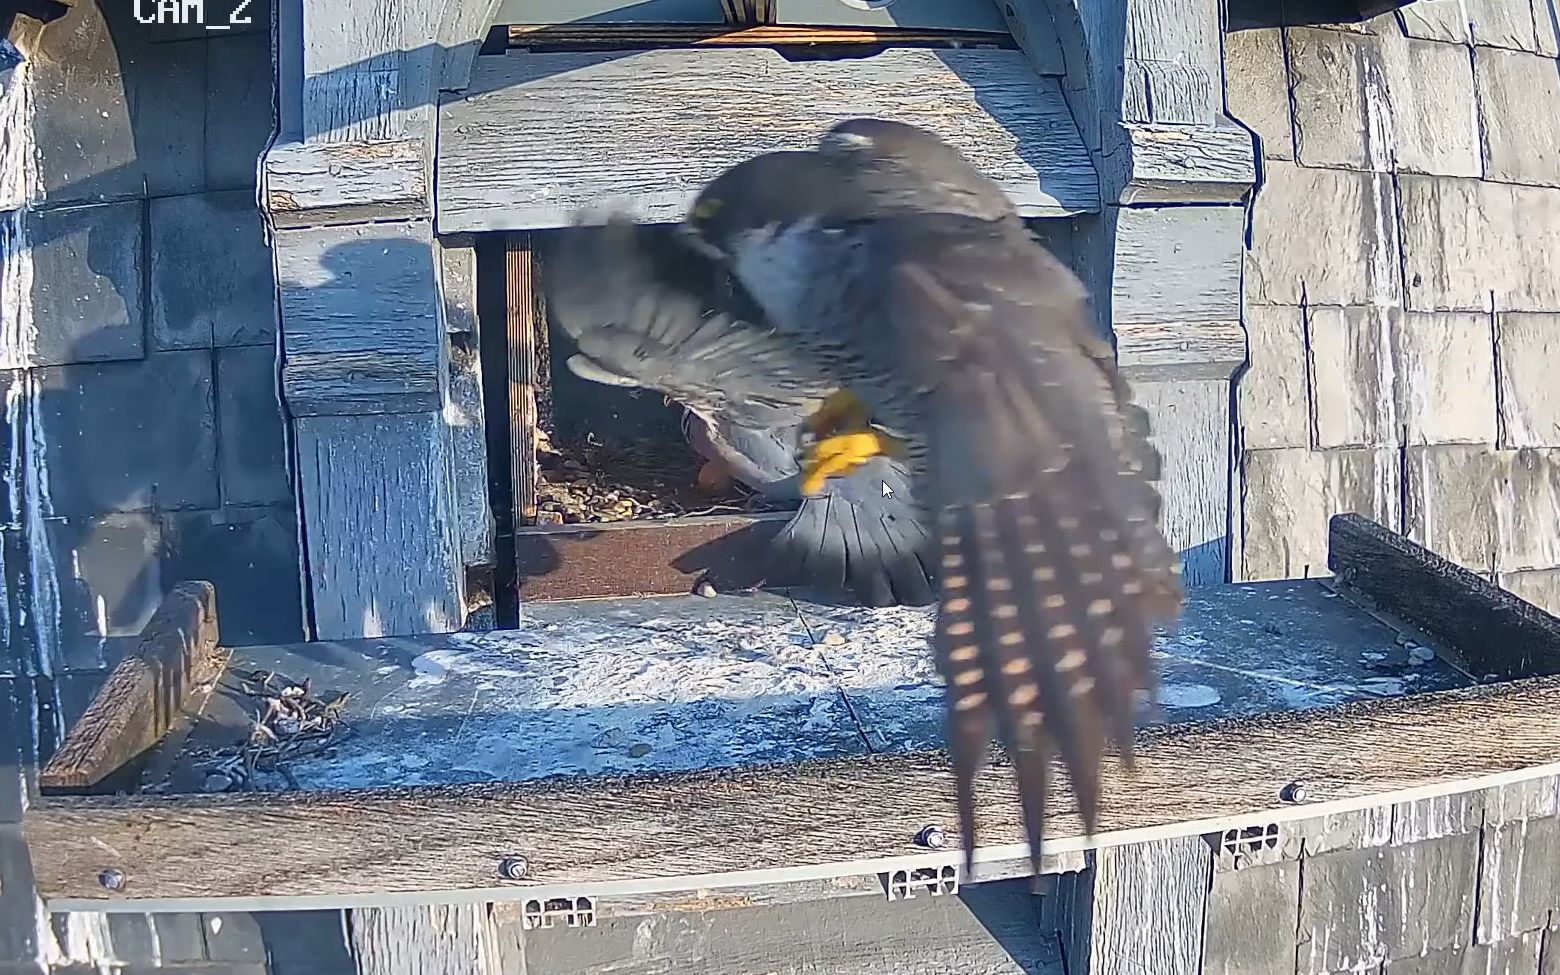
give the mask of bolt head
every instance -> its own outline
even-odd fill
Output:
[[[98,876],[98,881],[103,888],[112,891],[122,890],[126,884],[127,879],[123,871],[116,868],[110,868],[102,871]]]
[[[524,857],[519,855],[502,858],[497,871],[504,879],[517,881],[525,878],[529,868],[528,860]]]
[[[1304,782],[1298,781],[1287,784],[1281,791],[1280,797],[1283,802],[1298,803],[1306,801],[1307,795],[1307,790]]]

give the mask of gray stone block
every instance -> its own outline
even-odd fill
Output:
[[[1405,470],[1407,501],[1405,520],[1408,535],[1419,544],[1468,569],[1486,572],[1493,570],[1497,540],[1494,502],[1499,494],[1501,460],[1491,447],[1447,445],[1406,448]]]
[[[1288,861],[1215,873],[1206,908],[1207,915],[1202,975],[1294,975],[1296,954],[1296,932],[1300,891],[1300,863]]]
[[[224,37],[268,33],[272,16],[270,0],[205,0],[200,18],[192,16],[180,22],[172,16],[146,27],[151,42],[155,44],[194,39],[219,39]]]
[[[272,104],[272,62],[269,36],[263,33],[240,36],[215,36],[211,38],[209,79],[205,94],[206,116],[204,150],[206,177],[211,189],[249,188],[255,185],[259,157],[271,135],[274,123]]]
[[[25,677],[0,677],[0,827],[21,823],[25,802],[23,788],[31,788],[35,780],[38,745],[36,733],[33,681]]]
[[[1318,307],[1309,310],[1308,328],[1314,446],[1321,448],[1393,446],[1397,441],[1400,425],[1394,386],[1393,334],[1398,330],[1399,313],[1396,309],[1369,306],[1344,308]]]
[[[1496,317],[1500,394],[1501,447],[1560,447],[1560,383],[1554,382],[1553,363],[1560,362],[1560,313],[1500,313]]]
[[[1404,958],[1471,944],[1479,845],[1476,833],[1402,846],[1339,851],[1305,859],[1300,911],[1298,973],[1303,975],[1366,970],[1391,958]]]
[[[232,508],[214,512],[181,512],[164,516],[164,547],[163,576],[171,582],[193,579],[209,580],[216,588],[219,629],[224,645],[297,642],[303,639],[297,538],[290,505],[261,508]]]
[[[1540,964],[1541,935],[1535,932],[1512,938],[1495,945],[1475,945],[1432,952],[1423,956],[1391,961],[1383,968],[1383,975],[1541,975]]]
[[[248,913],[225,912],[202,914],[207,954],[212,961],[259,963],[263,965],[266,955],[260,927],[254,915]]]
[[[1403,270],[1407,284],[1406,307],[1416,310],[1489,310],[1493,293],[1494,306],[1504,311],[1549,311],[1560,308],[1560,250],[1551,243],[1560,231],[1560,189],[1476,180],[1403,174],[1398,179],[1403,237]]]
[[[112,913],[105,916],[114,958],[130,964],[153,965],[160,963],[160,949],[151,914]]]
[[[49,474],[53,514],[64,517],[130,510],[215,507],[218,503],[213,395],[209,354],[198,352],[157,353],[140,362],[58,367],[38,370],[42,390],[39,410]]]
[[[1560,524],[1556,524],[1556,512],[1560,510],[1560,450],[1528,448],[1501,454],[1504,479],[1503,490],[1498,499],[1496,566],[1499,570],[1545,569],[1560,566]]]
[[[44,925],[39,924],[41,908],[34,885],[34,877],[28,848],[19,826],[0,826],[0,877],[4,877],[4,884],[0,884],[0,964],[34,959],[42,955],[39,934]]]
[[[1539,975],[1560,975],[1560,918],[1554,918],[1552,927],[1545,931],[1542,936],[1541,961]]]
[[[1291,72],[1297,156],[1300,162],[1309,166],[1391,171],[1392,146],[1380,123],[1390,112],[1380,53],[1380,39],[1372,35],[1311,28],[1294,28],[1286,31]]]
[[[266,244],[260,215],[250,192],[228,191],[150,201],[151,331],[154,349],[185,349],[270,343],[275,330],[275,295],[272,256]]]
[[[206,93],[208,85],[208,47],[202,40],[156,45],[145,43],[144,34],[124,68],[126,85],[132,93],[132,120],[138,165],[144,175],[146,195],[154,196],[195,193],[206,188],[205,154],[194,149],[202,144],[206,123]],[[115,42],[123,44],[124,33],[120,33]]]
[[[1294,144],[1290,110],[1291,103],[1282,32],[1279,28],[1263,28],[1226,33],[1224,56],[1228,107],[1231,116],[1251,128],[1259,136],[1263,158],[1290,160],[1294,159]]]
[[[1521,599],[1553,615],[1560,615],[1560,569],[1545,569],[1501,573],[1498,577],[1498,584]]]
[[[1237,379],[1237,410],[1242,442],[1247,449],[1259,449],[1310,446],[1310,398],[1308,389],[1305,332],[1302,309],[1294,306],[1249,305],[1243,310],[1248,342],[1248,363]]]
[[[1483,790],[1475,790],[1394,804],[1392,808],[1392,826],[1391,841],[1394,846],[1430,839],[1474,832],[1481,828],[1485,811]]]
[[[139,358],[144,354],[142,282],[143,202],[126,202],[30,213],[26,219],[26,234],[33,261],[33,298],[37,337],[29,365],[53,365]]]
[[[287,501],[290,497],[281,408],[277,398],[275,352],[271,345],[227,348],[219,350],[217,368],[220,470],[223,502],[230,505],[253,505]]]
[[[1479,904],[1477,938],[1480,944],[1498,943],[1519,934],[1549,927],[1551,912],[1560,909],[1560,818],[1550,816],[1519,821],[1485,829],[1478,887]]]
[[[34,86],[33,137],[38,148],[38,168],[48,200],[57,203],[141,195],[143,188],[128,92],[122,76],[121,55],[109,37],[107,16],[130,19],[130,4],[76,4],[42,33],[38,49],[29,60]]]
[[[1406,312],[1395,323],[1393,341],[1396,363],[1382,385],[1385,396],[1400,395],[1402,418],[1409,444],[1456,443],[1494,443],[1497,433],[1496,371],[1491,322],[1488,314],[1464,312],[1428,313]],[[1393,384],[1402,390],[1395,394]]]
[[[1357,512],[1391,527],[1399,523],[1400,484],[1397,451],[1390,449],[1356,449],[1317,451],[1301,448],[1247,451],[1243,457],[1244,483],[1240,515],[1242,519],[1240,579],[1253,581],[1330,575],[1326,565],[1328,520],[1334,513]]]
[[[74,669],[93,669],[109,665],[106,637],[138,634],[160,603],[164,588],[159,562],[160,527],[154,518],[144,513],[123,513],[93,518],[49,519],[46,529],[59,598],[59,664]]]
[[[166,965],[201,961],[207,957],[201,915],[193,913],[160,913],[152,916],[159,943],[161,960]]]
[[[1520,52],[1481,47],[1475,49],[1474,66],[1483,132],[1486,177],[1499,181],[1554,186],[1560,185],[1560,73],[1553,58]]]
[[[1381,173],[1306,168],[1274,160],[1264,166],[1263,181],[1251,205],[1250,246],[1243,285],[1247,302],[1286,305],[1396,305],[1401,290],[1397,204],[1391,176]]]
[[[1560,777],[1549,775],[1483,790],[1485,810],[1483,824],[1486,828],[1505,825],[1528,819],[1560,816]]]
[[[357,971],[348,946],[343,911],[309,911],[263,912],[255,915],[268,953],[271,975],[335,975]]]

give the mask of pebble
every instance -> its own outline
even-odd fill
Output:
[[[219,772],[215,772],[207,775],[203,784],[203,791],[208,792],[225,792],[231,787],[232,781],[227,775]]]
[[[646,743],[640,742],[633,745],[629,748],[628,753],[632,758],[641,758],[653,751],[652,746]]]
[[[832,646],[839,646],[844,645],[847,641],[843,635],[835,631],[830,631],[824,635],[821,641],[823,645]]]
[[[701,580],[698,584],[695,589],[696,594],[705,598],[713,598],[717,595],[717,591],[713,585],[707,580]]]

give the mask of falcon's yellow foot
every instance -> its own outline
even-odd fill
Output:
[[[800,488],[804,495],[811,496],[820,492],[827,478],[847,474],[877,455],[897,456],[901,444],[895,439],[868,427],[852,432],[826,437],[809,448],[804,455]]]

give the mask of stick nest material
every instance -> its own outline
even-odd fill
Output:
[[[239,679],[239,690],[255,704],[248,736],[242,743],[210,752],[198,766],[205,775],[205,792],[274,791],[280,788],[300,789],[290,764],[299,760],[328,753],[353,733],[343,716],[349,695],[341,692],[325,700],[313,694],[307,678],[299,684],[271,671],[255,670]]]
[[[694,484],[700,458],[685,442],[668,443],[659,439],[627,439],[607,441],[591,434],[559,450],[543,435],[538,442],[540,476],[537,488],[538,523],[568,524],[661,519],[700,515],[750,513],[784,509],[736,483],[717,493],[704,492]]]

